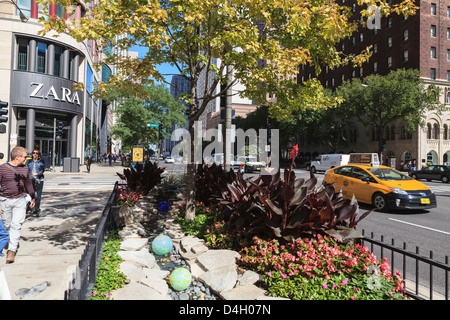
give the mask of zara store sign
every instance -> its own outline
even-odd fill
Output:
[[[36,88],[31,92],[30,97],[34,98],[47,99],[52,99],[58,101],[66,101],[70,103],[75,103],[81,105],[79,98],[78,92],[76,91],[72,92],[70,88],[61,87],[59,91],[59,96],[54,86],[46,87],[44,83],[31,82],[31,86]]]
[[[66,79],[49,75],[32,72],[18,71],[13,71],[13,82],[11,102],[13,106],[19,106],[32,107],[40,109],[57,110],[78,114],[83,114],[84,95],[83,91],[73,89],[76,82]]]

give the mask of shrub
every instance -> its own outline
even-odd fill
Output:
[[[136,163],[134,169],[132,166],[130,169],[126,168],[123,170],[123,174],[117,173],[117,174],[122,180],[126,180],[128,190],[140,193],[146,195],[157,185],[161,182],[162,178],[162,173],[165,170],[160,168],[157,165],[147,160],[144,164]]]

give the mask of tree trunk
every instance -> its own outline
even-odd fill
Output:
[[[193,220],[195,217],[195,198],[196,200],[195,192],[196,194],[195,186],[196,166],[194,157],[195,153],[195,148],[196,140],[194,136],[194,132],[195,128],[193,119],[189,119],[189,125],[190,147],[189,145],[190,154],[188,158],[186,182],[185,198],[186,200],[186,209],[185,220]]]

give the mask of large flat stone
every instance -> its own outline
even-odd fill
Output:
[[[230,290],[235,286],[238,276],[237,272],[236,267],[231,265],[228,265],[223,267],[214,269],[206,272],[200,275],[198,279],[204,283],[211,288],[214,292],[219,293],[222,291]]]
[[[153,289],[163,295],[167,295],[168,294],[168,290],[169,288],[167,283],[165,280],[154,278],[145,278],[140,280],[137,282],[145,285]]]
[[[126,261],[132,261],[142,265],[143,266],[148,268],[152,268],[156,263],[155,257],[148,251],[149,250],[145,248],[138,251],[119,251],[118,254],[120,257]]]
[[[242,286],[248,284],[255,284],[259,279],[260,281],[260,276],[259,274],[255,272],[250,270],[246,270],[243,275],[239,278],[238,283],[239,286]]]
[[[235,251],[223,249],[218,250],[210,250],[202,254],[197,257],[197,261],[204,269],[208,271],[226,266],[235,266],[236,263],[236,259],[240,257],[239,253]]]
[[[146,238],[128,238],[121,242],[120,249],[126,251],[138,251],[144,248],[148,242],[148,239]]]
[[[151,278],[163,279],[167,277],[170,273],[168,270],[164,270],[144,268],[143,271],[146,277]]]
[[[130,282],[132,283],[126,285],[122,288],[115,291],[111,293],[111,298],[115,300],[171,300],[167,294],[162,294],[156,290],[146,285],[140,283],[134,282]]]
[[[237,287],[229,290],[223,291],[219,294],[223,299],[228,300],[255,300],[262,296],[264,296],[266,292],[262,289],[252,284],[245,284],[247,285],[239,286]]]
[[[146,276],[143,270],[142,265],[136,263],[132,261],[125,261],[120,264],[120,270],[127,278],[128,279],[132,281],[138,281],[138,280],[146,278]]]

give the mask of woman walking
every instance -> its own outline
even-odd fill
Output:
[[[34,149],[32,153],[32,159],[27,160],[26,164],[28,167],[30,175],[33,185],[35,192],[35,205],[32,211],[33,214],[40,216],[40,206],[41,198],[44,182],[44,176],[45,164],[41,159],[41,155],[40,150]]]

